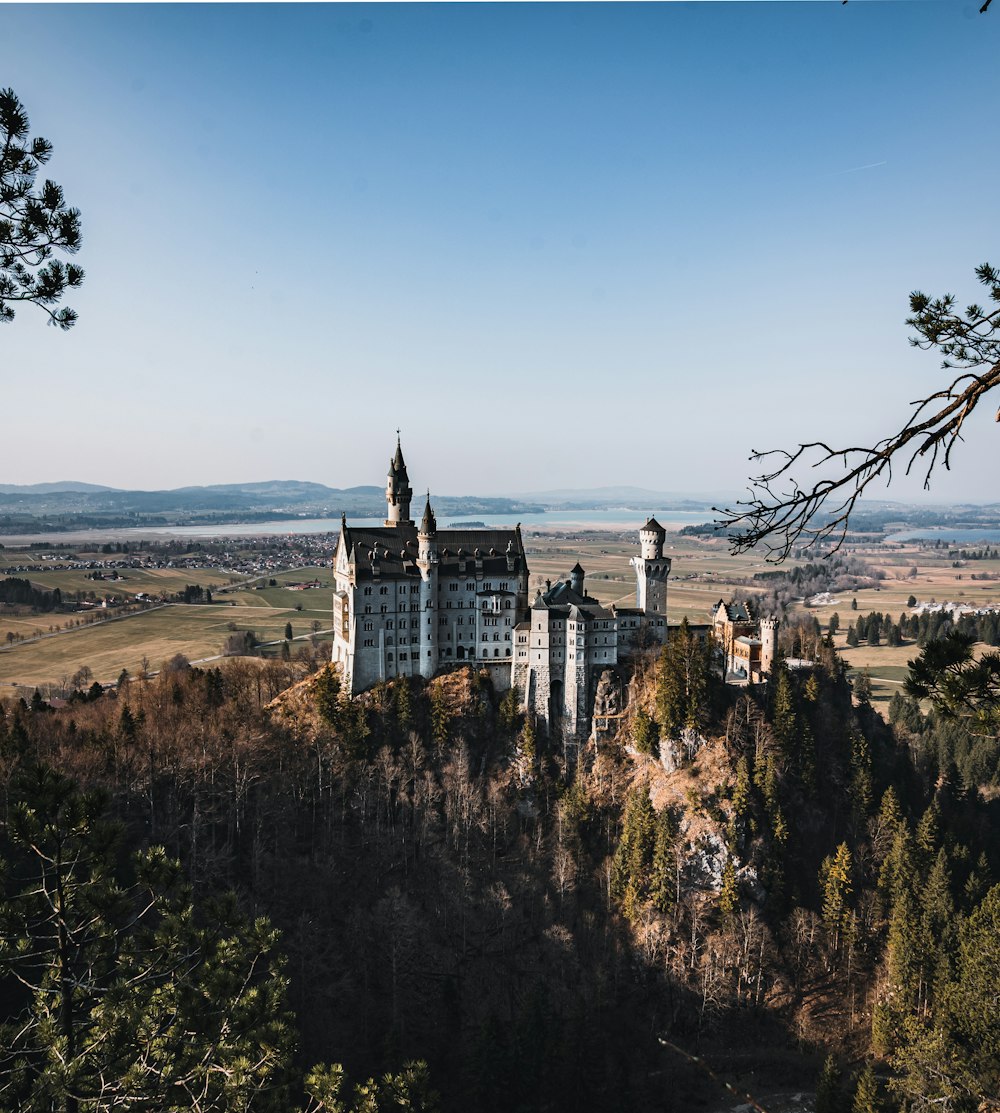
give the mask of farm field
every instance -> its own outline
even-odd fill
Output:
[[[280,571],[240,575],[213,567],[123,569],[123,581],[92,581],[83,569],[33,571],[27,576],[36,587],[70,592],[171,594],[192,583],[213,589],[213,605],[174,604],[127,617],[66,629],[49,637],[50,627],[75,621],[71,614],[17,614],[0,608],[0,693],[13,684],[32,691],[36,685],[59,684],[85,664],[102,683],[115,680],[123,668],[136,673],[145,657],[152,669],[179,652],[193,662],[217,657],[231,633],[252,630],[261,642],[280,640],[289,621],[295,638],[330,638],[332,575],[329,566],[315,563]],[[952,600],[984,605],[1000,603],[1000,580],[971,579],[972,574],[1000,574],[1000,560],[960,561],[948,550],[893,545],[849,551],[885,574],[877,587],[837,593],[831,604],[806,608],[802,600],[792,610],[812,615],[825,630],[831,614],[838,612],[841,630],[834,640],[852,670],[868,668],[873,682],[873,703],[882,708],[906,676],[907,662],[920,652],[916,645],[847,648],[846,629],[853,619],[875,610],[899,618],[912,594],[920,602]],[[595,531],[569,536],[530,531],[524,535],[530,570],[530,596],[548,580],[565,579],[577,561],[585,568],[587,591],[605,604],[635,605],[635,575],[628,562],[638,552],[634,535]],[[751,577],[775,568],[755,554],[732,555],[723,539],[668,535],[664,552],[674,560],[668,596],[670,622],[706,623],[719,598],[729,598],[737,584],[744,590],[765,590],[766,584]],[[0,568],[43,561],[42,555],[0,549]],[[319,581],[319,589],[296,590],[288,584]],[[802,561],[788,561],[782,567],[789,570]],[[76,553],[89,559],[85,546]]]
[[[306,638],[311,632],[310,613],[268,606],[236,609],[228,606],[171,604],[140,613],[71,630],[8,649],[0,649],[0,692],[12,686],[32,688],[42,685],[64,686],[65,680],[83,666],[90,667],[94,679],[106,684],[115,681],[124,667],[133,675],[141,669],[144,657],[151,669],[158,669],[162,662],[179,653],[193,662],[217,658],[231,633],[252,630],[261,642],[282,640],[285,624],[291,621],[294,638]],[[329,612],[325,613],[321,628],[329,629]]]

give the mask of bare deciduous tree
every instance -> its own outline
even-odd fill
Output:
[[[976,268],[977,279],[986,289],[992,308],[971,303],[964,312],[957,311],[953,294],[932,298],[918,291],[910,295],[911,316],[905,322],[916,331],[909,343],[923,349],[938,349],[945,358],[942,367],[952,375],[943,388],[913,403],[914,410],[900,430],[871,445],[836,448],[824,441],[804,442],[791,451],[782,449],[751,453],[752,461],[766,461],[776,465],[751,480],[749,500],[737,502],[735,509],[720,509],[720,524],[730,528],[734,552],[742,552],[760,545],[771,562],[784,560],[798,540],[814,543],[831,538],[837,550],[845,537],[849,519],[863,493],[881,476],[891,482],[893,465],[902,466],[906,474],[922,472],[926,489],[936,468],[950,469],[952,452],[961,435],[964,424],[985,395],[1000,385],[1000,271],[986,263]],[[824,470],[833,465],[839,471],[808,486],[801,485],[795,474],[803,467]]]

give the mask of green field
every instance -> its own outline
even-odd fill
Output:
[[[262,642],[282,640],[285,624],[291,622],[295,638],[310,635],[311,614],[268,606],[235,608],[229,606],[176,604],[67,631],[0,651],[0,691],[7,686],[61,685],[84,664],[90,668],[95,679],[105,683],[113,682],[124,668],[134,675],[140,670],[144,656],[152,669],[179,652],[193,662],[217,657],[231,633],[252,630]],[[317,620],[322,613],[322,630],[329,628],[329,612],[316,612]]]
[[[173,605],[115,620],[73,628],[48,637],[49,627],[82,620],[83,614],[15,615],[0,609],[0,685],[58,684],[86,664],[100,681],[113,681],[124,668],[136,673],[145,657],[152,668],[179,652],[192,661],[215,658],[233,631],[253,630],[261,641],[278,641],[290,621],[295,638],[308,638],[317,628],[323,641],[329,638],[333,576],[327,565],[252,577],[231,575],[212,568],[124,570],[125,581],[91,581],[79,570],[33,572],[29,578],[39,587],[104,594],[173,593],[192,583],[213,588],[213,605]],[[825,627],[834,610],[840,615],[841,631],[835,641],[852,669],[869,668],[873,682],[873,702],[883,706],[905,677],[908,661],[920,652],[916,645],[846,648],[845,633],[852,618],[877,610],[896,618],[907,609],[907,597],[989,603],[1000,601],[1000,581],[970,580],[971,573],[1000,573],[1000,561],[971,561],[956,567],[946,550],[921,550],[911,545],[866,550],[856,554],[885,572],[878,588],[839,593],[834,604],[807,610]],[[585,568],[587,591],[605,604],[635,605],[635,577],[629,561],[637,553],[636,539],[611,533],[594,533],[573,537],[531,533],[524,536],[530,571],[530,595],[547,580],[565,579],[577,561]],[[737,580],[746,580],[742,587],[753,591],[752,575],[774,567],[755,554],[732,555],[722,540],[668,535],[665,552],[674,561],[668,596],[670,622],[706,623],[719,598],[729,599]],[[0,550],[0,567],[41,559]],[[282,584],[319,580],[321,588],[299,591]],[[44,636],[7,647],[7,631],[28,638]],[[857,612],[851,610],[851,598],[857,598]]]

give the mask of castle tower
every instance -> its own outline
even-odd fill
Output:
[[[766,676],[771,673],[777,650],[777,633],[779,622],[777,618],[761,618],[759,625],[759,635],[761,644],[760,659],[760,670]]]
[[[654,518],[650,518],[639,531],[640,555],[629,562],[635,568],[637,579],[637,608],[647,616],[659,616],[665,619],[667,611],[667,582],[671,567],[671,559],[663,556],[663,548],[666,532]]]
[[[645,560],[661,559],[663,555],[663,548],[666,532],[655,518],[650,518],[639,532],[641,552],[641,557]]]
[[[412,493],[397,431],[397,449],[394,457],[390,462],[386,485],[387,516],[384,523],[387,527],[402,524],[413,525],[410,515],[410,508]]]
[[[570,585],[572,590],[582,597],[585,593],[584,586],[585,571],[578,562],[571,571]]]
[[[439,662],[437,605],[439,570],[439,552],[437,538],[436,520],[430,504],[428,492],[425,508],[418,531],[418,550],[417,567],[420,573],[420,654],[419,671],[424,678],[429,679],[437,672]]]

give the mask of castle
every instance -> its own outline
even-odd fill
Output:
[[[664,643],[667,630],[667,584],[672,561],[663,555],[665,530],[652,518],[640,529],[640,553],[630,561],[637,577],[636,608],[605,607],[585,591],[585,572],[577,563],[567,580],[548,584],[529,601],[529,573],[520,529],[438,529],[429,495],[418,527],[410,517],[412,490],[399,441],[389,466],[386,489],[387,513],[382,527],[351,527],[343,517],[334,556],[333,661],[341,666],[347,692],[355,695],[380,681],[402,676],[431,677],[450,665],[468,661],[489,672],[497,690],[516,686],[541,726],[574,737],[589,731],[590,709],[599,677],[640,644]]]
[[[730,683],[760,683],[770,674],[777,651],[778,619],[760,616],[755,618],[749,602],[727,602],[720,600],[714,608],[712,626],[716,643],[721,650],[723,659],[723,678]]]

